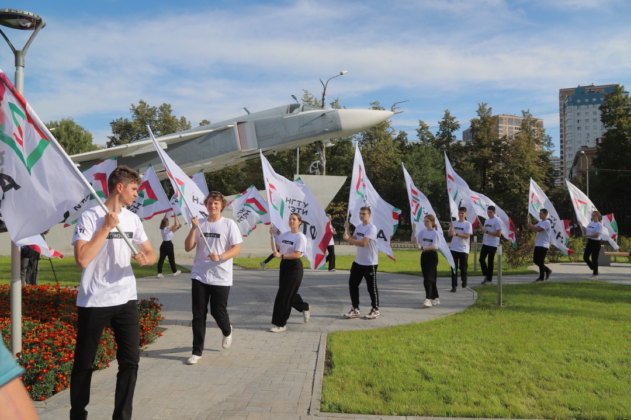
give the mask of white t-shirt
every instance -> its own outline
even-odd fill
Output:
[[[301,232],[295,233],[288,231],[277,236],[275,240],[280,253],[283,255],[287,254],[291,254],[296,252],[300,252],[304,255],[306,251],[307,240],[305,235]]]
[[[590,239],[598,241],[601,240],[602,224],[601,222],[596,222],[592,221],[587,225],[586,230],[587,239]],[[597,237],[588,237],[591,235],[597,234],[595,233],[599,233]]]
[[[450,245],[450,250],[457,252],[470,253],[470,238],[465,239],[454,235],[452,238]],[[467,234],[472,235],[473,231],[472,228],[472,224],[466,220],[462,222],[457,220],[452,223],[453,229],[455,234]]]
[[[166,227],[161,230],[161,232],[163,241],[170,241],[172,240],[174,236],[174,232],[172,231],[170,227]]]
[[[82,272],[77,299],[77,307],[110,307],[124,304],[131,300],[137,300],[136,283],[131,264],[132,251],[115,228],[110,231],[104,245],[95,257]],[[73,246],[77,240],[90,241],[96,232],[100,229],[104,222],[106,213],[99,205],[86,210],[81,214],[75,227],[72,242]],[[142,244],[148,240],[141,221],[138,216],[123,207],[118,215],[119,221],[119,226],[126,236],[130,238],[134,244]]]
[[[435,247],[432,249],[437,250],[438,248],[438,232],[434,229],[429,230],[424,228],[418,231],[416,238],[417,242],[423,250],[427,250],[427,248],[431,247]]]
[[[367,246],[361,247],[359,245],[356,249],[356,255],[355,262],[361,265],[370,266],[378,264],[378,251],[377,238],[378,230],[373,224],[369,223],[365,224],[361,224],[356,227],[353,236],[353,238],[357,240],[363,240],[365,237],[370,239]]]
[[[549,248],[550,244],[551,221],[547,220],[542,220],[538,222],[535,226],[545,230],[536,232],[535,243],[535,247],[540,247]]]
[[[220,255],[226,252],[234,246],[243,242],[242,237],[237,224],[231,219],[221,217],[218,221],[212,222],[207,219],[205,219],[199,223],[200,229],[196,229],[196,253],[191,271],[191,277],[205,284],[220,286],[232,286],[233,282],[233,262],[232,258],[225,261],[212,261],[208,256],[211,252]],[[210,248],[210,251],[200,234],[200,230],[204,232],[204,236]]]
[[[486,218],[484,225],[483,245],[485,245],[494,247],[498,247],[500,243],[500,237],[490,235],[491,232],[501,231],[501,221],[497,216],[492,218]]]
[[[329,242],[328,246],[334,245],[334,237],[336,233],[335,227],[334,229],[332,225],[331,226],[331,238]]]

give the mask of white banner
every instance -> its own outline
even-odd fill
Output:
[[[209,195],[209,191],[204,172],[200,171],[196,173],[191,177],[200,190],[204,195],[205,198]]]
[[[551,227],[550,238],[551,244],[561,251],[562,254],[567,255],[573,251],[568,248],[569,238],[566,232],[564,221],[559,217],[557,212],[552,203],[547,196],[534,180],[531,177],[530,182],[528,212],[532,216],[537,220],[539,220],[539,213],[542,208],[545,208],[548,212],[548,219],[551,223]]]
[[[233,210],[233,218],[238,226],[242,236],[247,237],[256,227],[258,223],[270,224],[270,219],[267,202],[262,197],[256,187],[251,186],[235,197],[232,202],[227,206]]]
[[[474,204],[471,198],[472,193],[467,183],[454,170],[445,152],[445,155],[444,153],[449,202],[451,215],[451,220],[457,220],[458,216],[458,207],[467,207],[467,217],[471,222],[474,229],[479,225],[476,208],[474,208]],[[483,217],[487,217],[486,212]]]
[[[141,220],[148,220],[158,214],[167,213],[173,209],[152,166],[149,166],[144,176],[138,189],[138,195],[136,199],[128,209],[138,215]]]

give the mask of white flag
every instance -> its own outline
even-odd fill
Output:
[[[37,252],[41,255],[50,258],[58,258],[60,259],[64,257],[60,252],[54,249],[49,247],[42,235],[33,235],[35,236],[28,237],[16,242],[16,245],[20,247],[23,246],[27,246]]]
[[[0,214],[14,243],[31,236],[40,234],[56,224],[66,221],[75,208],[89,193],[88,187],[64,151],[20,93],[18,93],[4,73],[0,72]]]
[[[591,221],[591,216],[593,211],[597,211],[596,207],[590,199],[578,188],[567,180],[566,183],[576,215],[578,223],[585,229]],[[607,227],[603,222],[603,227],[601,233],[602,240],[607,240],[608,242],[614,250],[618,250],[619,248],[618,244],[612,239],[611,234]]]
[[[477,208],[475,210],[475,205],[471,198],[472,192],[467,183],[454,170],[445,152],[445,164],[449,202],[451,215],[452,220],[457,220],[458,216],[458,207],[467,207],[467,218],[471,220],[473,228],[475,228],[479,225]],[[487,218],[486,209],[484,209],[483,217]]]
[[[246,237],[254,230],[259,223],[270,224],[270,220],[267,202],[261,196],[258,190],[253,186],[250,187],[235,197],[232,202],[227,206],[233,210],[233,217],[238,226],[242,236]]]
[[[153,142],[155,148],[161,160],[175,192],[174,197],[174,208],[179,208],[186,223],[190,225],[192,217],[197,217],[201,220],[208,217],[208,213],[204,204],[205,195],[200,190],[193,180],[188,176],[184,172],[168,155],[158,144],[150,131],[150,136]]]
[[[149,166],[143,177],[140,185],[138,189],[138,195],[136,199],[128,209],[135,213],[142,220],[150,220],[153,216],[171,211],[172,207],[152,166]]]
[[[117,167],[117,159],[107,159],[99,163],[82,172],[83,176],[87,179],[101,200],[105,201],[109,194],[107,181],[110,175]],[[89,208],[96,206],[98,203],[95,197],[91,194],[87,194],[81,202],[75,207],[70,215],[65,222],[65,227],[75,224],[83,211]]]
[[[438,248],[453,269],[455,269],[455,263],[437,216],[427,197],[415,186],[411,177],[402,162],[402,166],[410,207],[410,216],[414,231],[412,232],[416,238],[417,230],[422,229],[423,225],[423,218],[427,215],[432,214],[436,219],[436,224],[439,235]]]
[[[272,225],[281,232],[289,231],[288,221],[291,213],[298,213],[303,221],[302,228],[307,240],[306,256],[312,269],[324,268],[327,246],[331,238],[330,222],[324,211],[307,187],[302,181],[293,182],[275,172],[265,157],[260,154],[265,184],[268,198],[269,214]]]
[[[494,206],[495,208],[496,217],[501,221],[501,231],[502,235],[506,240],[510,241],[512,246],[517,247],[516,236],[516,231],[514,223],[503,209],[488,197],[483,194],[472,191],[472,199],[476,204],[475,208],[478,209],[485,208],[485,218],[487,218],[486,209],[490,206]]]
[[[204,195],[205,198],[209,195],[209,191],[204,172],[200,171],[196,173],[191,177],[200,190]]]
[[[391,239],[396,231],[399,221],[400,210],[383,200],[374,188],[366,174],[365,168],[361,154],[356,144],[349,198],[348,209],[350,217],[350,223],[357,227],[361,222],[359,217],[360,207],[367,206],[371,208],[372,223],[377,229],[378,233],[377,237],[378,249],[392,259],[395,259],[391,246]]]
[[[559,217],[557,212],[552,203],[547,196],[534,180],[531,177],[530,182],[529,199],[528,210],[530,215],[539,221],[539,213],[542,208],[548,209],[548,219],[551,223],[550,241],[562,254],[567,255],[573,251],[568,248],[569,238],[565,229],[565,222]]]

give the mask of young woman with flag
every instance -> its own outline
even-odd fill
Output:
[[[428,214],[423,218],[424,228],[418,230],[416,237],[417,244],[422,248],[420,259],[421,270],[424,282],[424,286],[426,297],[423,303],[423,307],[426,308],[439,305],[440,303],[437,287],[438,243],[439,239],[438,235],[441,234],[437,230],[435,216]]]
[[[593,275],[592,276],[593,279],[598,279],[598,259],[601,248],[601,235],[603,227],[602,222],[602,217],[600,211],[594,210],[591,217],[591,222],[586,227],[585,237],[587,238],[586,246],[584,252],[583,258],[585,262],[592,271]]]
[[[303,314],[305,324],[310,320],[310,305],[302,299],[298,292],[303,276],[303,267],[301,259],[306,251],[307,241],[306,236],[299,230],[303,220],[297,212],[289,215],[289,223],[290,231],[274,236],[271,229],[271,245],[274,256],[281,259],[279,275],[279,285],[274,304],[272,320],[273,325],[269,331],[275,333],[287,331],[286,325],[291,313],[292,307]]]
[[[181,271],[177,269],[175,261],[174,248],[172,240],[176,231],[182,228],[174,212],[173,217],[173,225],[169,224],[168,216],[163,218],[160,225],[160,229],[163,241],[159,250],[159,258],[157,266],[157,278],[162,278],[163,276],[162,272],[164,261],[168,257],[170,267],[174,276],[180,275]]]
[[[204,346],[208,305],[211,313],[222,333],[222,346],[225,350],[230,347],[233,339],[233,331],[227,308],[229,294],[233,281],[233,260],[240,252],[240,245],[243,241],[242,236],[236,223],[233,219],[224,218],[221,214],[227,202],[221,192],[211,191],[204,201],[208,215],[206,219],[200,221],[194,216],[191,221],[191,228],[185,240],[185,250],[188,252],[196,248],[196,252],[191,271],[192,285],[192,315],[193,345],[192,354],[187,360],[187,364],[196,364],[201,358]]]
[[[456,292],[457,288],[457,280],[458,270],[460,270],[462,288],[467,288],[468,258],[470,250],[470,236],[473,234],[472,225],[466,218],[467,212],[467,207],[458,207],[458,220],[452,222],[448,233],[452,238],[450,246],[450,250],[456,267],[452,271],[452,287],[451,292]]]
[[[494,267],[494,260],[497,249],[500,245],[501,231],[501,221],[496,215],[496,210],[495,206],[491,205],[487,207],[487,215],[488,217],[485,221],[483,228],[484,234],[479,259],[481,269],[484,279],[481,284],[487,284],[492,282],[493,271]]]

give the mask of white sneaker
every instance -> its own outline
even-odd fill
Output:
[[[308,323],[310,319],[310,313],[311,307],[307,310],[303,311],[303,315],[304,323]]]
[[[228,336],[224,336],[222,340],[222,347],[225,349],[231,348],[230,347],[232,343],[233,336],[232,329],[232,325],[231,327],[231,331],[229,335]]]
[[[356,308],[352,307],[345,315],[344,313],[344,317],[348,319],[352,319],[359,318],[360,316],[360,311]]]
[[[174,275],[172,276],[178,276],[183,273],[179,270],[178,270],[172,274]]]
[[[440,302],[438,298],[434,299],[432,301],[433,306],[439,306],[440,304]]]
[[[591,278],[591,280],[597,280],[599,279],[598,275],[592,275]]]
[[[284,332],[287,330],[286,326],[278,327],[280,326],[274,326],[269,329],[269,332],[276,333]]]
[[[159,278],[163,278],[164,277],[162,273],[158,273],[156,277]]]
[[[259,265],[261,270],[265,270],[266,266],[267,265],[263,262],[262,261]]]
[[[187,359],[186,364],[190,365],[194,365],[198,363],[201,358],[201,356],[196,355],[192,355]]]
[[[425,308],[429,308],[432,307],[432,301],[428,299],[425,299],[423,303],[423,307]]]
[[[365,317],[366,319],[370,319],[369,320],[378,318],[380,315],[380,311],[377,309],[373,308],[372,307],[370,311]]]

